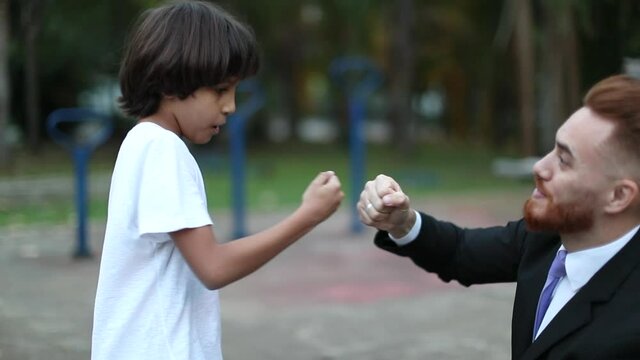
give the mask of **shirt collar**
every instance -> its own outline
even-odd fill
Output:
[[[621,249],[632,239],[640,227],[640,224],[630,231],[616,240],[612,242],[602,246],[574,252],[568,253],[565,261],[566,275],[567,279],[572,290],[576,292],[582,287]],[[563,244],[559,250],[566,250]]]

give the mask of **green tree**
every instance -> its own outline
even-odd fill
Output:
[[[44,124],[47,114],[58,108],[78,106],[80,93],[117,76],[120,58],[126,34],[138,14],[147,8],[161,2],[152,0],[129,0],[116,3],[109,0],[93,0],[89,2],[78,0],[12,0],[11,5],[11,18],[20,19],[11,24],[10,48],[12,48],[10,65],[11,93],[24,95],[12,98],[12,111],[13,117],[26,134],[28,149],[37,152],[43,140]]]
[[[249,1],[224,2],[225,8],[233,9],[235,14],[254,28],[261,51],[261,70],[259,76],[266,85],[268,93],[268,111],[270,116],[282,116],[288,124],[289,132],[295,136],[301,115],[300,102],[300,89],[302,81],[303,63],[304,29],[301,22],[301,3],[297,1],[281,0],[271,0],[268,6],[255,6],[255,2]]]

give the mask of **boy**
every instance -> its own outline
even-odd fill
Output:
[[[139,120],[122,143],[114,169],[111,183],[107,224],[95,304],[92,349],[92,359],[221,359],[218,289],[255,271],[333,213],[344,197],[337,176],[331,171],[320,173],[306,189],[300,207],[280,223],[262,232],[231,242],[218,244],[208,212],[201,172],[181,138],[200,144],[208,142],[235,110],[235,91],[239,80],[255,74],[259,65],[255,40],[251,30],[214,5],[196,1],[174,3],[145,12],[132,35],[121,66],[120,77],[122,96],[119,100],[124,111]]]

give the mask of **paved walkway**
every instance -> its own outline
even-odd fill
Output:
[[[335,359],[363,360],[388,359],[508,359],[511,310],[514,289],[512,285],[490,285],[465,288],[455,284],[445,284],[415,267],[410,261],[387,254],[373,247],[371,229],[355,236],[348,231],[348,213],[344,205],[339,213],[257,272],[221,291],[223,326],[223,350],[227,360]],[[78,261],[71,259],[74,242],[74,225],[11,227],[0,228],[0,360],[21,359],[74,360],[89,359],[91,319],[104,224],[94,222],[91,226],[91,246],[97,255],[95,259]],[[436,216],[470,226],[500,224],[518,214],[526,193],[512,193],[425,199],[418,205]],[[249,221],[249,229],[257,231],[282,218],[285,214],[254,214]],[[228,214],[213,214],[220,235],[228,237],[231,223]]]

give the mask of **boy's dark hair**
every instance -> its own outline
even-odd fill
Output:
[[[118,100],[124,113],[140,119],[155,113],[163,96],[176,96],[183,100],[202,86],[214,86],[232,77],[242,79],[255,74],[259,66],[258,50],[254,34],[251,28],[235,19],[229,14],[213,4],[201,1],[181,1],[145,11],[139,19],[131,36],[122,61],[119,76],[122,95]]]

